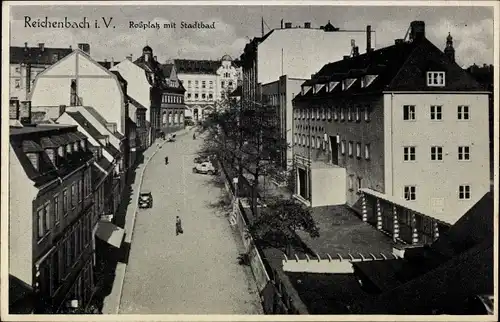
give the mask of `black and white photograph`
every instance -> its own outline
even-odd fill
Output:
[[[499,3],[492,1],[381,2],[299,1],[56,2],[8,1],[2,4],[1,321],[141,321],[184,320],[224,321],[275,320],[387,320],[496,321],[498,317],[497,289],[499,130],[498,123]]]

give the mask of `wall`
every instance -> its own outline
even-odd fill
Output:
[[[490,190],[489,177],[489,154],[488,131],[488,98],[486,94],[395,94],[393,97],[387,93],[384,98],[386,121],[384,125],[386,129],[392,128],[392,137],[388,131],[384,139],[389,153],[386,157],[386,193],[394,196],[404,198],[404,185],[415,185],[417,192],[416,200],[412,202],[425,213],[458,217],[462,215]],[[416,121],[403,121],[403,105],[416,105]],[[416,162],[403,162],[403,146],[416,146]],[[430,121],[430,105],[442,105],[442,121]],[[443,147],[443,161],[430,161],[430,150],[433,145]],[[457,109],[457,105],[469,105],[470,120],[457,120]],[[458,200],[459,185],[471,185],[471,200]],[[470,146],[470,161],[458,161],[458,146]],[[443,212],[433,206],[434,198],[444,198]]]
[[[360,50],[361,54],[366,45],[366,31],[349,31],[327,32],[317,29],[310,29],[294,28],[292,29],[277,29],[263,42],[258,46],[258,75],[256,83],[267,83],[276,80],[282,75],[288,75],[299,78],[310,78],[311,74],[318,72],[325,64],[342,59],[343,55],[349,55],[351,52],[351,39],[354,39]],[[372,47],[375,48],[375,38],[372,34]],[[360,26],[361,30],[365,26]]]
[[[346,191],[345,187],[346,179],[346,169],[339,167],[332,168],[312,169],[311,174],[312,181],[311,206],[313,207],[335,205],[342,205],[346,203]]]
[[[86,55],[78,51],[75,51],[48,68],[39,75],[35,81],[34,87],[31,96],[32,106],[49,106],[70,105],[70,87],[72,79],[77,79],[77,94],[81,99],[81,105],[92,106],[108,121],[117,123],[117,128],[120,133],[124,134],[125,118],[125,107],[124,96],[119,83],[115,76]],[[106,96],[106,101],[101,98]]]
[[[150,122],[150,114],[149,109],[151,104],[150,99],[150,85],[147,80],[145,71],[143,69],[131,62],[127,59],[124,60],[110,69],[110,70],[114,71],[118,71],[121,75],[128,83],[127,88],[127,95],[129,96],[149,110],[146,113],[146,120]]]
[[[329,138],[339,135],[340,141],[345,141],[345,154],[341,154],[341,143],[338,144],[338,165],[345,168],[347,176],[346,185],[346,203],[352,207],[360,197],[357,191],[360,187],[357,186],[357,177],[361,177],[361,186],[383,192],[384,186],[384,121],[383,100],[377,97],[356,96],[343,99],[327,100],[323,101],[321,105],[308,102],[301,102],[294,108],[298,110],[305,108],[307,117],[303,118],[294,114],[294,134],[317,137],[323,142],[325,132]],[[355,121],[355,108],[351,108],[353,118],[350,122],[347,117],[347,108],[357,106],[366,106],[370,105],[369,121],[365,121],[364,114],[360,112],[360,121]],[[313,161],[329,162],[330,154],[328,145],[327,149],[313,147],[310,153]],[[309,158],[309,149],[307,141],[305,145],[294,143],[294,154]],[[317,119],[316,108],[332,108],[331,119],[326,111],[326,118],[321,117]],[[370,157],[367,161],[364,156],[364,148],[366,144],[370,144]],[[356,142],[361,142],[361,158],[356,158]],[[348,141],[353,141],[353,157],[348,156]],[[344,122],[340,117],[340,107],[345,107]],[[353,186],[350,190],[349,175],[353,178]],[[308,114],[311,107],[313,118],[309,119]],[[333,117],[335,108],[337,112],[337,120]],[[310,126],[311,130],[306,129]]]
[[[32,256],[33,242],[32,235],[34,222],[33,221],[33,215],[32,202],[36,197],[38,191],[34,186],[32,181],[28,179],[14,151],[10,147],[9,152],[9,213],[9,273],[18,278],[29,285],[32,285],[32,274],[33,260]]]
[[[286,154],[287,166],[287,170],[291,170],[290,169],[293,163],[293,148],[294,144],[293,139],[293,128],[294,130],[293,121],[293,105],[292,101],[295,96],[301,91],[301,86],[307,79],[291,78],[285,75],[280,78],[280,82],[283,81],[285,82],[285,88],[281,90],[285,96],[285,100],[284,104],[281,108],[285,110],[286,119],[285,124],[286,139],[289,146]]]
[[[9,97],[12,98],[16,97],[21,101],[29,99],[26,94],[27,77],[27,70],[25,66],[20,67],[20,64],[10,64],[10,86]],[[31,65],[31,78],[32,82],[31,86],[32,86],[34,78],[49,65]],[[20,85],[18,89],[15,86],[16,80],[19,80]]]

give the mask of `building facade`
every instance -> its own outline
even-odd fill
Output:
[[[178,59],[174,60],[174,65],[177,70],[178,76],[186,89],[184,100],[195,122],[203,120],[207,113],[217,108],[217,102],[236,89],[241,81],[241,67],[238,66],[238,62],[234,61],[229,55],[225,55],[219,60],[198,60]]]
[[[329,23],[319,28],[312,28],[310,23],[306,23],[302,26],[292,27],[292,24],[287,22],[279,28],[273,30],[261,37],[257,37],[247,44],[241,57],[242,64],[243,100],[258,101],[262,99],[260,85],[275,81],[284,75],[297,78],[310,78],[312,73],[316,72],[325,64],[339,59],[357,49],[360,44],[366,43],[367,48],[373,48],[375,44],[374,32],[369,25],[365,31],[358,31],[340,30]]]
[[[61,59],[68,55],[73,51],[71,47],[67,48],[53,48],[45,47],[45,43],[39,43],[37,47],[29,47],[27,42],[24,47],[10,46],[10,58],[9,62],[10,66],[10,88],[9,95],[10,99],[17,100],[21,102],[27,100],[35,79],[38,74]],[[79,44],[79,47],[84,48],[89,48],[87,44]]]
[[[48,313],[67,312],[68,308],[85,307],[90,303],[94,290],[92,255],[94,251],[92,244],[92,234],[96,221],[93,211],[93,202],[91,164],[95,158],[88,148],[88,142],[85,136],[77,131],[76,126],[50,125],[10,127],[10,166],[9,261],[9,273],[31,287],[35,295],[35,313]]]
[[[142,55],[133,63],[143,69],[150,87],[149,94],[150,107],[149,114],[152,136],[151,140],[152,142],[156,139],[162,137],[162,133],[175,131],[184,127],[184,124],[179,124],[180,119],[184,120],[184,93],[185,89],[176,77],[175,69],[174,71],[171,66],[162,65],[157,61],[157,57],[153,55],[152,47],[146,46],[143,49]]]
[[[288,147],[287,151],[281,151],[281,156],[280,163],[283,169],[290,170],[293,165],[293,111],[292,100],[301,90],[301,85],[307,80],[305,79],[293,78],[286,75],[282,76],[276,81],[262,85],[262,94],[263,102],[274,109],[276,116],[276,123],[282,138],[286,140]]]
[[[393,202],[400,201],[414,210],[452,224],[489,191],[488,129],[480,124],[486,124],[488,117],[488,93],[460,67],[454,62],[454,55],[445,54],[426,39],[424,22],[412,22],[408,41],[397,40],[393,46],[351,57],[325,65],[313,78],[302,85],[302,92],[294,99],[294,155],[299,167],[297,175],[299,181],[297,194],[313,205],[336,202],[360,208],[366,217],[366,207],[377,216],[382,212],[379,204],[368,206],[362,202],[365,193],[388,195]],[[317,167],[333,169],[319,176],[314,173]],[[389,215],[392,221],[392,209]]]

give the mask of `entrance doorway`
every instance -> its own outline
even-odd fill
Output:
[[[330,136],[330,142],[331,156],[331,160],[332,164],[337,165],[338,165],[339,161],[338,154],[338,146],[339,142],[337,142],[337,136]]]
[[[299,192],[298,190],[299,195],[305,199],[307,199],[308,198],[307,193],[307,182],[306,180],[307,178],[305,169],[298,168],[298,180]]]

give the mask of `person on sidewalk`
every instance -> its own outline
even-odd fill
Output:
[[[179,216],[176,216],[176,235],[183,234],[182,224],[181,220]]]
[[[179,216],[176,216],[176,236],[180,234],[183,234],[183,232],[181,220]]]
[[[166,156],[165,159],[165,165],[167,165],[169,161],[168,156]]]
[[[196,133],[193,133],[193,140],[197,139],[196,138]]]

